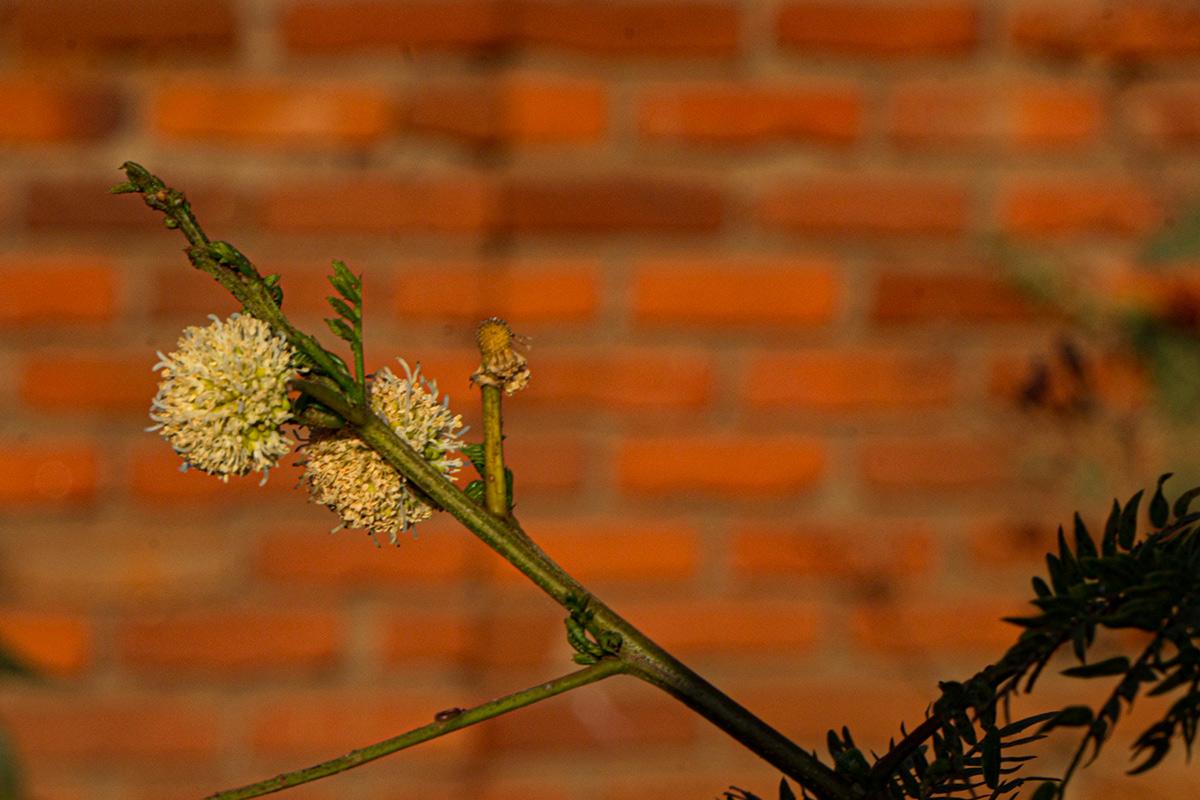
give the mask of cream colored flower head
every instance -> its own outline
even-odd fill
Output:
[[[212,325],[187,327],[178,344],[178,349],[160,359],[153,369],[162,371],[162,378],[149,415],[157,424],[146,430],[157,430],[185,460],[183,469],[194,467],[227,480],[230,475],[243,475],[252,470],[262,470],[264,484],[269,470],[296,444],[281,433],[280,427],[292,417],[287,383],[297,372],[294,349],[265,322],[249,315],[235,314],[223,322],[212,316]]]
[[[396,534],[430,517],[434,509],[423,495],[377,453],[351,431],[316,428],[305,446],[305,481],[313,501],[325,504],[339,515],[343,526],[366,529],[374,537],[376,533],[388,533],[392,544],[400,544]],[[397,435],[444,475],[453,476],[463,464],[457,454],[464,429],[460,416],[450,413],[448,396],[439,401],[437,386],[420,375],[420,364],[413,369],[400,359],[406,377],[398,377],[385,367],[375,375],[369,387],[369,406]]]

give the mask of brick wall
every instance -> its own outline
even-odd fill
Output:
[[[49,685],[0,690],[0,715],[13,732],[38,799],[194,797],[324,759],[432,719],[434,712],[520,689],[570,668],[558,609],[446,518],[427,523],[399,549],[377,549],[359,531],[328,535],[332,514],[304,503],[295,467],[225,485],[179,466],[167,445],[145,432],[157,350],[171,350],[182,328],[236,308],[179,253],[183,241],[135,198],[108,196],[121,161],[135,159],[187,191],[208,230],[285,277],[288,310],[317,333],[331,257],[365,274],[369,364],[418,359],[478,431],[472,326],[496,314],[533,339],[531,386],[506,405],[519,518],[546,549],[630,619],[808,748],[842,722],[873,748],[921,715],[940,678],[964,677],[999,654],[1015,633],[996,618],[1019,610],[1040,553],[1079,501],[1093,517],[1167,467],[1152,440],[1131,463],[1110,428],[1065,427],[1017,411],[1012,399],[1025,359],[1050,347],[1065,325],[1009,288],[984,243],[995,232],[1047,250],[1066,274],[1128,266],[1140,242],[1200,189],[1200,6],[1186,0],[1016,2],[955,0],[348,1],[330,0],[22,0],[0,4],[0,365],[0,634],[55,676]],[[768,794],[776,777],[711,728],[653,690],[619,678],[295,792],[292,798],[613,800],[713,796],[731,783]],[[1185,796],[1200,780],[1179,768],[1125,782],[1120,743],[1106,764],[1084,775],[1077,798]],[[1044,465],[1097,452],[1106,460],[1101,490],[1086,497]],[[1137,408],[1137,377],[1104,385]]]

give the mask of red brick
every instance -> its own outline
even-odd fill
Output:
[[[497,223],[498,197],[494,186],[478,178],[415,178],[407,180],[363,177],[352,181],[341,179],[280,186],[267,192],[264,203],[263,222],[268,228],[283,231],[386,234],[417,233],[468,233],[488,230]]]
[[[1098,95],[1084,88],[1049,85],[996,86],[976,81],[967,83],[926,80],[902,85],[894,92],[890,121],[891,138],[900,146],[941,151],[948,147],[981,149],[1001,146],[1035,150],[1074,147],[1095,143],[1103,125],[1103,107]]]
[[[0,106],[7,111],[0,119],[0,142],[12,145],[58,143],[99,139],[112,133],[118,123],[122,103],[116,91],[106,87],[63,84],[59,81],[29,78],[11,78],[0,82]]]
[[[18,0],[15,25],[22,48],[28,52],[49,51],[58,56],[65,51],[82,51],[132,52],[157,58],[198,53],[228,53],[234,48],[236,35],[234,13],[228,0],[182,0],[166,5],[156,0],[111,0],[83,4],[69,0]]]
[[[553,669],[559,671],[570,663],[574,652],[566,641],[563,611],[552,604],[547,603],[538,607],[515,610],[493,608],[478,620],[466,657],[468,666],[476,670]],[[521,588],[528,590],[527,584]]]
[[[257,754],[295,758],[326,758],[391,737],[433,722],[435,713],[448,706],[445,696],[402,694],[371,690],[354,693],[345,692],[316,695],[312,692],[270,703],[256,710],[252,725],[251,746]],[[478,735],[476,727],[423,743],[420,750],[441,755],[466,752]]]
[[[1007,231],[1017,234],[1039,236],[1086,234],[1140,235],[1148,232],[1161,222],[1162,210],[1148,187],[1123,179],[1075,179],[1027,181],[1012,184],[1004,194],[1001,206],[1002,223]]]
[[[792,526],[746,523],[735,530],[730,553],[730,562],[734,570],[748,580],[760,580],[766,576],[828,578],[866,583],[916,577],[929,574],[939,559],[938,546],[931,526],[925,523],[904,521],[883,523],[876,521],[861,520],[848,524],[803,523]]]
[[[522,395],[522,400],[557,408],[612,410],[621,413],[636,409],[696,410],[707,406],[713,396],[714,369],[711,359],[696,352],[623,348],[615,353],[597,352],[595,348],[587,351],[537,350],[535,376]]]
[[[491,720],[483,729],[487,751],[501,753],[528,752],[636,752],[643,756],[658,750],[677,751],[680,745],[694,740],[700,718],[681,704],[663,694],[645,689],[635,692],[610,691],[607,684],[582,688],[579,698],[556,697]],[[585,720],[582,713],[572,710],[572,702],[588,702],[585,692],[591,694],[596,708],[606,709],[602,718]]]
[[[714,786],[725,787],[729,782],[727,778],[728,773],[713,763],[692,766],[685,772],[673,771],[665,775],[660,773],[661,767],[654,770],[637,771],[629,770],[606,777],[603,793],[597,796],[602,800],[641,800],[646,797],[705,797],[711,794]],[[750,783],[739,769],[738,782],[755,790],[761,788]]]
[[[1200,12],[1186,5],[1156,0],[1138,2],[1104,3],[1091,2],[1049,10],[1028,3],[1012,17],[1012,39],[1019,48],[1036,54],[1062,58],[1092,57],[1122,61],[1137,61],[1149,59],[1185,58],[1200,53]]]
[[[295,456],[284,456],[277,467],[271,470],[267,484],[259,486],[263,476],[258,471],[239,477],[232,477],[226,482],[220,477],[207,474],[195,469],[180,470],[183,461],[164,440],[152,441],[158,434],[147,433],[145,442],[133,446],[128,481],[129,490],[139,499],[161,503],[184,503],[229,504],[244,503],[252,496],[254,502],[273,501],[301,502],[308,496],[305,491],[296,487],[302,475],[302,469],[293,465],[296,460]]]
[[[189,81],[175,81],[160,87],[151,94],[149,111],[154,133],[168,140],[210,141],[216,143],[245,143],[275,147],[296,147],[333,148],[364,145],[377,142],[394,130],[398,121],[398,112],[388,92],[380,88],[361,84],[310,83],[306,84],[227,82],[194,79]]]
[[[1032,301],[1018,290],[995,277],[968,273],[916,273],[905,271],[885,271],[878,276],[871,314],[877,324],[911,324],[935,322],[952,323],[1014,322],[1028,319],[1034,311]]]
[[[928,4],[892,3],[883,4],[859,1],[844,3],[820,2],[798,2],[784,5],[779,13],[777,30],[780,43],[786,47],[812,53],[833,53],[871,57],[888,57],[918,55],[952,55],[968,53],[976,46],[979,33],[978,13],[974,3],[938,3]]]
[[[997,567],[1012,567],[1023,571],[1043,569],[1046,554],[1057,549],[1056,535],[1059,522],[1048,519],[1016,518],[982,520],[970,526],[967,552],[972,562],[978,567],[993,570]],[[1103,529],[1101,520],[1098,530],[1088,523],[1089,530],[1094,535]]]
[[[994,601],[988,602],[963,598],[953,601],[946,598],[933,600],[907,601],[897,604],[862,606],[851,614],[849,631],[855,646],[864,650],[900,657],[932,657],[944,653],[976,653],[984,657],[993,657],[1015,643],[1021,629],[1002,621],[1002,617],[1025,613],[1028,609],[1019,603]]]
[[[152,693],[143,693],[138,696],[100,700],[76,697],[59,700],[43,700],[11,704],[5,711],[5,723],[10,726],[20,752],[37,760],[52,763],[61,770],[71,763],[88,763],[110,767],[115,763],[132,761],[159,764],[165,761],[179,765],[212,762],[216,757],[219,740],[217,720],[212,706],[153,697]]]
[[[99,256],[9,256],[0,261],[0,295],[5,299],[0,306],[0,323],[18,325],[108,322],[116,316],[118,308],[117,294],[118,278],[112,260]]]
[[[295,0],[287,5],[281,23],[282,37],[287,48],[295,52],[339,55],[360,50],[418,50],[477,49],[495,45],[502,38],[504,19],[499,3],[494,0],[416,0],[401,2],[352,2],[335,4]]]
[[[480,548],[469,534],[455,528],[457,523],[444,514],[415,527],[416,541],[410,540],[412,534],[406,534],[400,547],[376,547],[365,534],[343,531],[333,534],[320,530],[301,532],[276,531],[262,537],[255,548],[253,560],[256,573],[270,580],[311,586],[350,587],[402,585],[460,580],[468,575],[471,569],[473,552]],[[331,527],[337,520],[331,516]],[[385,536],[381,544],[388,544]]]
[[[240,549],[225,531],[199,523],[181,525],[165,520],[160,514],[142,526],[127,519],[109,522],[88,521],[71,527],[69,546],[59,537],[30,537],[19,546],[20,557],[7,559],[4,578],[20,598],[31,603],[47,603],[74,609],[121,607],[157,608],[209,601],[229,595],[244,572]]]
[[[333,666],[342,654],[341,618],[325,612],[223,609],[172,614],[159,618],[135,619],[125,622],[118,633],[118,645],[123,663],[133,671],[182,676],[218,674],[236,677],[258,673],[312,672]]]
[[[523,520],[524,528],[552,558],[571,574],[586,584],[598,583],[647,581],[651,582],[678,581],[695,578],[700,560],[700,534],[693,525],[668,521],[642,520],[632,523],[612,519],[572,518],[568,520]],[[526,580],[516,569],[501,559],[488,559],[498,577],[516,582]],[[597,553],[603,553],[605,558],[597,558]]]
[[[152,354],[129,356],[103,351],[56,351],[41,351],[27,359],[21,371],[20,393],[22,402],[30,407],[88,413],[107,412],[148,414],[151,401],[157,392],[159,376],[150,369],[158,359]],[[70,376],[70,380],[64,381],[62,376]]]
[[[158,237],[161,242],[184,243],[179,234],[164,228],[161,213],[149,209],[138,194],[113,196],[108,190],[125,177],[114,172],[112,180],[49,178],[35,180],[25,187],[25,224],[36,231],[59,230],[73,230],[131,233]],[[168,184],[186,191],[193,210],[204,226],[211,230],[233,225],[240,213],[238,203],[229,189],[201,182],[161,175]]]
[[[1192,83],[1175,84],[1157,84],[1135,88],[1129,91],[1125,98],[1124,115],[1130,127],[1144,145],[1165,148],[1190,148],[1200,142],[1200,87]]]
[[[360,50],[486,50],[505,45],[576,51],[600,55],[708,56],[727,57],[739,50],[739,13],[733,4],[708,2],[674,3],[651,2],[575,3],[562,0],[505,2],[474,0],[463,2],[418,2],[383,2],[339,4],[335,7],[320,3],[296,2],[288,8],[283,23],[284,40],[290,50],[307,53],[338,54]]]
[[[713,144],[744,144],[776,140],[815,141],[842,145],[849,144],[859,136],[862,125],[862,101],[858,91],[830,89],[767,88],[733,84],[685,84],[656,88],[643,94],[638,106],[639,127],[644,138]]]
[[[899,738],[900,723],[904,722],[910,730],[923,719],[930,702],[937,697],[936,682],[893,677],[895,670],[889,670],[887,677],[859,669],[847,676],[844,671],[834,677],[814,677],[810,675],[787,675],[788,681],[777,680],[767,685],[760,683],[729,688],[741,703],[785,734],[810,747],[818,747],[823,755],[827,731],[847,725],[859,746],[881,752],[886,749],[889,739]]]
[[[501,81],[428,86],[420,88],[412,104],[410,124],[417,131],[448,135],[476,144],[512,142],[522,145],[543,145],[593,143],[603,136],[608,125],[608,94],[603,84],[593,80],[572,80],[534,76],[521,76]]]
[[[520,44],[577,51],[600,55],[692,56],[727,57],[735,55],[740,48],[740,13],[737,5],[729,2],[659,2],[652,0],[582,3],[569,0],[522,0],[513,7],[515,13],[516,39]]]
[[[821,639],[821,612],[812,605],[777,601],[742,601],[690,599],[686,602],[632,603],[623,607],[622,613],[634,625],[671,652],[700,654],[743,655],[747,653],[792,653],[810,649]]]
[[[618,448],[618,483],[627,492],[658,494],[714,494],[732,497],[745,496],[786,496],[810,487],[822,476],[826,458],[824,445],[817,439],[781,436],[716,434],[705,436],[662,436],[625,440]]]
[[[956,373],[954,362],[944,357],[907,353],[823,351],[760,353],[747,364],[743,395],[745,402],[755,407],[844,412],[855,412],[947,407],[955,397]]]
[[[10,506],[75,503],[90,499],[96,491],[98,482],[97,458],[92,445],[82,442],[45,441],[35,442],[11,440],[0,445],[0,503]]]
[[[550,179],[518,178],[508,186],[505,201],[508,227],[519,233],[577,233],[658,232],[703,233],[719,230],[725,218],[725,198],[722,191],[706,183],[638,178],[614,178]]]
[[[507,464],[515,473],[515,494],[518,502],[523,491],[548,494],[561,499],[567,492],[579,489],[583,479],[586,456],[582,442],[574,436],[552,434],[530,431],[522,434],[520,427],[509,425],[511,439],[505,442],[505,453]],[[470,467],[464,469],[464,475],[472,471]]]
[[[948,492],[995,487],[1009,477],[1009,452],[1004,442],[939,436],[931,438],[910,438],[875,440],[864,443],[860,455],[860,467],[863,478],[870,486],[883,490],[916,492],[926,490]]]
[[[63,674],[79,673],[88,666],[91,656],[91,638],[88,623],[79,616],[61,614],[15,611],[0,612],[0,639],[23,660],[37,670]]]
[[[157,318],[178,318],[186,324],[205,325],[208,313],[223,319],[240,310],[240,305],[225,288],[210,276],[192,268],[185,258],[159,269],[151,280],[151,297],[148,302],[152,314]],[[290,281],[284,279],[283,284],[287,313],[292,313],[292,299],[288,290]]]
[[[371,794],[372,800],[406,800],[415,790],[423,800],[455,800],[467,794],[478,800],[572,800],[571,777],[548,771],[535,775],[510,775],[489,777],[484,785],[469,777],[456,775],[452,780],[440,775],[415,776],[406,774],[401,786],[392,785]]]
[[[177,319],[187,325],[207,325],[209,314],[222,318],[241,310],[241,306],[223,286],[209,275],[191,267],[184,258],[166,263],[154,273],[151,283],[150,311],[156,316]],[[327,317],[332,311],[327,299],[333,289],[326,278],[333,273],[328,260],[321,256],[313,263],[299,264],[274,257],[259,258],[256,252],[253,256],[256,265],[263,274],[280,273],[286,312],[291,318],[300,315]],[[354,259],[343,259],[355,274],[362,274],[367,304],[382,302],[390,286],[385,271],[366,268]],[[318,322],[316,327],[321,336],[327,335],[325,327]]]
[[[699,257],[690,259],[675,258],[649,260],[639,265],[634,276],[633,311],[639,322],[662,324],[789,326],[812,327],[830,323],[836,311],[841,287],[837,275],[837,265],[825,259],[786,261],[741,261]]]
[[[381,657],[389,664],[427,663],[443,671],[451,666],[466,663],[479,626],[463,614],[423,608],[419,610],[393,612],[380,622]]]
[[[767,226],[800,232],[842,236],[860,236],[866,234],[892,236],[941,236],[961,233],[965,230],[969,211],[969,197],[964,187],[950,183],[913,179],[853,179],[847,178],[800,182],[766,190],[759,203],[758,215]]]
[[[1084,88],[1056,85],[1026,86],[1014,97],[1014,135],[1018,144],[1029,149],[1056,149],[1095,144],[1106,127],[1105,105],[1097,94]]]
[[[403,319],[449,321],[473,325],[484,319],[495,316],[505,319],[520,333],[523,326],[586,321],[595,317],[599,310],[601,291],[601,264],[589,259],[541,260],[511,264],[505,262],[465,264],[458,262],[403,266],[397,277],[393,307]]]

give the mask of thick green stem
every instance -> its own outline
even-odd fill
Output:
[[[279,775],[267,780],[214,794],[204,800],[246,800],[310,782],[342,772],[415,745],[586,685],[625,671],[626,667],[620,660],[609,658],[583,669],[525,690],[465,710],[453,709],[439,713],[432,723],[317,765]]]
[[[503,451],[502,422],[502,391],[500,387],[486,384],[481,386],[484,441],[484,461],[485,501],[489,511],[501,517],[508,517],[510,510],[508,500],[507,481]]]
[[[853,796],[844,779],[699,676],[596,598],[508,521],[487,513],[404,443],[373,413],[360,426],[354,425],[361,438],[496,552],[508,560],[555,600],[565,607],[568,595],[590,598],[588,608],[595,611],[594,622],[599,629],[616,631],[622,638],[620,658],[630,665],[632,673],[669,692],[796,781],[827,800],[852,800]]]
[[[312,337],[300,332],[285,318],[261,280],[248,280],[207,256],[202,246],[208,243],[181,194],[168,188],[137,164],[125,164],[131,186],[142,192],[147,204],[176,220],[194,246],[188,253],[193,264],[218,278],[253,315],[266,321],[333,378],[341,394],[324,381],[314,381],[312,396],[341,416],[384,459],[501,556],[516,567],[558,603],[567,608],[569,598],[588,599],[595,630],[616,632],[622,637],[619,658],[629,672],[667,691],[823,800],[856,800],[847,781],[700,677],[592,595],[556,564],[505,514],[495,514],[478,505],[395,434],[388,425],[367,408],[345,399],[355,395],[355,382]]]

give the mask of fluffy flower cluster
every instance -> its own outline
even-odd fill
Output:
[[[306,447],[305,478],[312,500],[325,504],[337,513],[344,526],[367,529],[371,534],[388,533],[392,543],[398,544],[397,534],[430,517],[434,509],[405,478],[351,431],[314,429]],[[420,374],[420,364],[413,370],[401,359],[405,378],[396,377],[386,366],[374,376],[369,388],[369,403],[373,411],[388,424],[397,435],[443,474],[452,475],[463,465],[456,454],[461,445],[460,437],[464,431],[460,416],[450,413],[448,395],[439,402],[436,383],[425,380]]]
[[[294,349],[265,322],[251,316],[235,314],[223,322],[212,316],[213,324],[204,327],[192,326],[185,330],[176,350],[165,357],[160,351],[155,370],[162,370],[162,378],[149,415],[157,424],[146,430],[157,430],[185,460],[183,468],[194,467],[227,480],[230,475],[243,475],[252,470],[262,470],[265,483],[268,471],[295,445],[279,429],[292,416],[287,383],[297,372]]]

